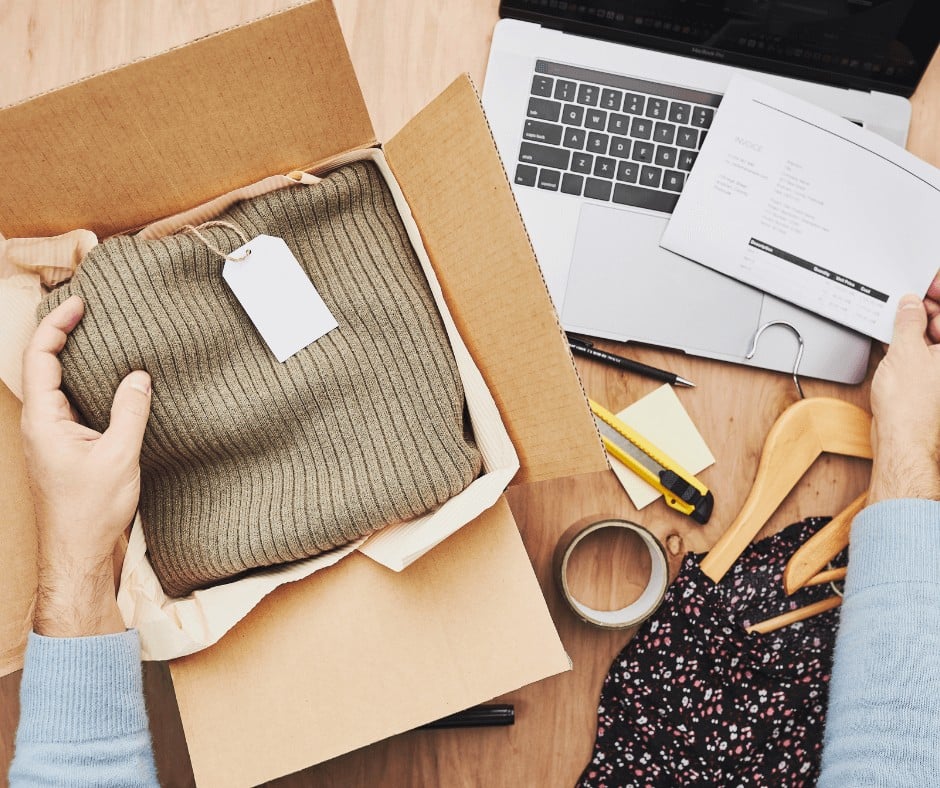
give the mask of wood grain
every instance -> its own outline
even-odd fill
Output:
[[[558,629],[575,665],[572,672],[511,694],[505,699],[516,704],[517,724],[509,729],[411,732],[271,783],[277,786],[361,786],[384,785],[500,786],[572,784],[589,756],[596,724],[596,700],[609,664],[631,633],[598,631],[576,620],[563,604],[552,582],[550,565],[557,538],[573,521],[588,515],[619,515],[643,524],[673,546],[673,573],[683,550],[706,550],[736,516],[751,486],[766,433],[776,418],[797,396],[790,377],[661,351],[598,343],[603,347],[673,371],[696,382],[698,388],[677,392],[717,459],[700,477],[716,494],[716,508],[709,525],[700,528],[658,503],[637,513],[609,472],[513,488],[509,497]],[[0,0],[1,106],[290,5],[293,0],[214,0],[198,4],[172,0]],[[481,87],[498,0],[372,0],[335,0],[340,19],[378,138],[386,140],[460,72],[468,72]],[[838,512],[867,486],[868,462],[826,455],[800,481],[761,532],[765,536],[802,517]],[[164,665],[148,665],[145,670],[147,699],[161,780],[167,786],[191,786],[192,777],[172,688]],[[914,97],[909,149],[929,162],[940,165],[940,62],[936,58]],[[616,412],[658,385],[584,360],[577,361],[586,392]],[[0,681],[0,774],[4,774],[12,753],[19,675]],[[870,376],[857,388],[805,380],[806,396],[832,396],[867,408]],[[610,581],[611,566],[599,561],[581,563],[587,574],[579,581],[601,587]]]

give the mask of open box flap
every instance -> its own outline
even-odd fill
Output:
[[[269,175],[303,167],[347,150],[374,144],[375,136],[332,4],[322,1],[302,5],[133,63],[0,110],[0,229],[8,237],[49,236],[80,227],[92,230],[101,238],[137,227]]]
[[[170,666],[196,782],[201,786],[249,786],[288,773],[409,729],[570,668],[506,501],[502,500],[401,573],[392,572],[358,553],[307,580],[279,587],[213,648],[173,661]]]
[[[520,457],[521,467],[514,484],[608,469],[607,460],[568,349],[498,155],[478,97],[468,77],[460,77],[384,146],[386,157],[418,221],[425,244],[455,321],[489,386]]]
[[[0,520],[0,603],[0,677],[19,669],[22,664],[27,635],[30,630],[36,579],[36,535],[34,511],[28,490],[19,430],[21,406],[18,399],[0,382],[0,446],[4,447],[0,455]]]

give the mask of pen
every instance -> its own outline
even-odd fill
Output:
[[[595,348],[591,342],[566,335],[572,351],[579,354],[614,366],[627,371],[632,372],[673,385],[694,387],[694,383],[673,373],[663,370]]]
[[[424,729],[502,726],[514,724],[515,718],[513,704],[490,704],[471,707],[427,724],[419,726]]]

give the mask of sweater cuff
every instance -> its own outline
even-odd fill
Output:
[[[846,596],[876,586],[901,582],[937,584],[940,580],[940,502],[926,499],[897,499],[879,502],[861,511],[854,519],[851,530],[849,571],[846,583]]]
[[[148,722],[144,703],[139,638],[135,629],[123,633],[79,638],[51,638],[29,633],[23,676],[20,690],[22,715],[18,737],[21,742],[75,742],[109,739],[147,730]]]

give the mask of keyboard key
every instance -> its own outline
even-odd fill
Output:
[[[522,141],[519,157],[519,161],[526,163],[552,167],[563,170],[568,168],[569,152],[560,148],[550,147]]]
[[[653,139],[657,142],[665,144],[673,144],[675,137],[676,128],[673,124],[659,122],[656,123],[653,135]]]
[[[565,147],[579,150],[583,149],[586,139],[586,131],[581,128],[569,126],[565,127],[563,144]]]
[[[643,118],[635,117],[632,122],[631,127],[631,136],[644,140],[650,140],[652,133],[652,122]]]
[[[577,103],[589,106],[596,106],[599,98],[599,89],[597,85],[581,84],[578,88]]]
[[[627,135],[629,132],[630,117],[626,115],[610,113],[607,130],[613,134]]]
[[[599,156],[595,160],[593,174],[598,177],[612,179],[615,174],[615,159]]]
[[[608,110],[619,111],[622,105],[622,91],[611,89],[604,89],[601,91],[600,106],[601,106]]]
[[[643,166],[640,175],[640,182],[643,186],[651,188],[659,188],[661,181],[662,171],[660,168],[651,166]]]
[[[697,147],[698,142],[699,132],[695,129],[687,127],[678,128],[676,142],[679,146],[693,149]]]
[[[617,180],[632,183],[636,183],[639,173],[639,165],[633,162],[625,161],[621,161],[618,165],[616,176]]]
[[[584,197],[606,201],[610,199],[612,188],[612,182],[593,178],[588,178],[584,191]]]
[[[645,113],[647,117],[655,119],[666,119],[668,111],[669,100],[651,97],[647,102],[646,113]]]
[[[627,138],[615,136],[611,138],[609,148],[609,155],[621,158],[628,158],[630,153],[631,145],[631,141]]]
[[[552,97],[552,90],[554,81],[551,77],[539,74],[536,74],[533,79],[531,90],[532,95],[548,97]]]
[[[691,170],[694,163],[697,157],[697,152],[688,150],[680,150],[678,158],[677,166],[681,169],[686,171]]]
[[[554,122],[558,121],[561,110],[561,104],[557,102],[537,97],[531,97],[528,104],[527,115],[529,118],[545,120]]]
[[[561,187],[561,192],[572,195],[580,196],[583,184],[583,176],[570,173],[564,173],[562,178]]]
[[[608,136],[597,132],[589,132],[586,149],[595,154],[603,154],[607,153],[608,141]]]
[[[555,170],[542,168],[539,172],[538,184],[538,188],[555,191],[559,190],[561,173]]]
[[[663,188],[670,191],[679,192],[681,191],[685,180],[685,174],[677,171],[670,170],[665,172],[663,179]]]
[[[689,104],[678,102],[671,102],[669,113],[669,120],[675,123],[684,124],[688,123],[691,111],[691,107]]]
[[[666,192],[658,191],[625,184],[619,183],[614,187],[613,200],[616,203],[669,213],[673,211],[678,200],[678,195]]]
[[[533,166],[524,164],[518,164],[516,170],[514,180],[516,184],[530,186],[535,186],[537,178],[537,168]]]
[[[655,146],[650,143],[639,141],[635,141],[633,147],[633,153],[632,158],[636,161],[644,163],[649,163],[653,162]]]
[[[576,83],[566,80],[558,79],[555,84],[554,98],[566,102],[574,102],[576,97]]]
[[[583,122],[584,108],[573,104],[566,104],[561,114],[562,123],[580,126]]]
[[[604,110],[594,110],[589,109],[586,113],[584,123],[587,128],[602,131],[606,128],[607,114]]]
[[[526,120],[523,135],[524,139],[532,141],[556,145],[561,144],[562,132],[562,126],[534,120]]]
[[[629,93],[625,93],[623,104],[623,111],[630,114],[634,114],[638,115],[642,114],[645,106],[645,97],[641,95]]]
[[[698,146],[699,144],[699,150],[704,144],[707,133],[706,131],[702,131],[700,134],[699,141]]]
[[[709,128],[712,122],[714,114],[714,110],[706,107],[696,107],[692,110],[691,117],[691,125],[700,128]]]
[[[585,153],[574,153],[572,156],[570,168],[573,172],[589,174],[592,172],[593,160],[593,155]]]
[[[655,159],[655,163],[660,166],[669,167],[673,167],[677,166],[677,154],[678,152],[676,148],[662,145],[657,147]]]

